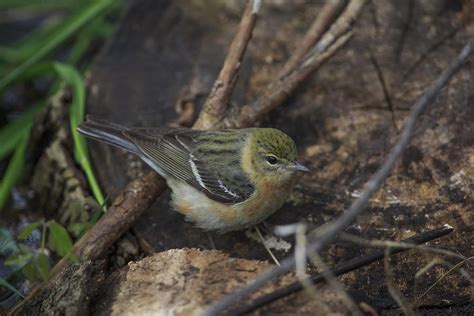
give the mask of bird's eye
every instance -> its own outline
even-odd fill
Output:
[[[276,164],[278,161],[277,157],[271,155],[266,157],[267,162],[271,164],[272,165]]]

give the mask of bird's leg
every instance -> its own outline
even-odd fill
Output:
[[[216,249],[216,247],[211,234],[209,233],[207,233],[208,238],[210,243],[211,249],[214,250]]]
[[[278,260],[270,249],[266,244],[264,239],[258,226],[259,225],[255,225],[254,227],[257,234],[264,247],[277,266],[280,266],[280,264]]]

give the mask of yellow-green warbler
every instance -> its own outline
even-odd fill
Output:
[[[102,121],[88,119],[79,126],[78,131],[87,136],[124,149],[136,154],[164,178],[172,191],[172,205],[174,209],[201,228],[208,230],[218,230],[222,232],[243,229],[261,222],[280,208],[287,198],[293,186],[296,171],[309,171],[295,159],[297,154],[295,143],[288,135],[276,129],[262,128],[233,129],[217,131],[203,131],[187,129],[126,128],[119,125]]]

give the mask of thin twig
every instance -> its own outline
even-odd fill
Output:
[[[278,260],[266,243],[264,238],[257,224],[256,226],[255,224],[254,228],[257,234],[257,235],[265,249],[272,259],[277,266],[280,266],[280,264]]]
[[[248,44],[252,36],[253,30],[257,19],[257,15],[261,5],[261,0],[247,0],[243,15],[237,32],[233,40],[217,80],[215,82],[211,92],[207,99],[201,112],[193,127],[197,129],[213,129],[217,124],[225,115],[227,111],[231,95],[234,89],[235,84],[237,80],[241,63]]]
[[[445,249],[419,245],[411,244],[402,242],[398,242],[386,240],[367,240],[351,234],[341,233],[338,238],[344,241],[367,247],[387,247],[393,249],[408,249],[417,250],[421,252],[436,254],[463,260],[466,257],[452,251]],[[445,226],[449,228],[449,225]]]
[[[401,292],[395,285],[393,279],[393,272],[390,266],[390,259],[389,261],[390,253],[390,248],[385,248],[384,264],[384,268],[386,276],[386,282],[388,290],[391,296],[402,310],[404,314],[410,316],[415,316],[416,314],[409,304],[404,296]]]
[[[427,264],[420,269],[415,273],[414,280],[413,289],[413,293],[417,293],[418,292],[419,284],[419,280],[423,274],[429,273],[427,272],[435,267],[435,266],[440,265],[447,266],[450,268],[453,266],[446,261],[446,260],[439,258],[441,257],[435,257]],[[414,302],[414,308],[416,308],[417,307]]]
[[[395,49],[395,54],[397,62],[399,62],[405,46],[406,40],[413,18],[415,4],[415,0],[409,0],[406,17],[398,44]]]
[[[378,20],[377,14],[374,2],[374,0],[369,0],[369,11],[370,13],[373,26],[374,29],[376,34],[378,35],[379,33],[380,28],[380,24]]]
[[[283,67],[278,76],[280,80],[299,66],[303,58],[322,36],[336,16],[346,3],[344,0],[335,0],[331,1],[327,1],[323,7],[320,10],[316,18],[305,35],[302,41]]]
[[[375,70],[383,92],[384,99],[391,114],[392,123],[395,128],[396,130],[397,128],[395,117],[395,108],[391,99],[391,98],[386,82],[379,64],[376,58],[372,52],[370,52],[370,58],[371,62],[374,67]]]
[[[285,76],[274,81],[262,92],[260,97],[252,104],[244,106],[230,117],[223,122],[224,127],[249,127],[256,121],[261,120],[266,114],[285,101],[301,83],[305,80],[313,73],[327,60],[332,56],[344,45],[348,42],[352,34],[351,30],[352,26],[359,15],[366,1],[364,0],[351,0],[342,13],[318,42],[314,44],[312,49],[302,57],[298,57],[299,63],[295,63],[294,70],[290,70],[284,71]],[[303,41],[303,45],[309,45],[305,42],[306,36]],[[327,19],[324,17],[318,16],[318,19]],[[327,22],[321,21],[322,26]],[[310,39],[314,35],[307,35]]]
[[[306,233],[308,229],[307,224],[303,222],[298,222],[300,223],[280,226],[277,226],[276,232],[284,236],[295,235],[295,260],[296,276],[303,289],[307,291],[309,296],[313,299],[317,301],[319,300],[318,290],[307,273],[307,258],[310,259],[313,266],[323,271],[321,274],[328,285],[341,295],[343,302],[349,310],[351,310],[354,315],[361,315],[360,311],[357,305],[347,293],[343,286],[336,278],[336,277],[326,264],[320,255],[317,253],[307,251],[307,237]]]
[[[413,106],[409,116],[402,130],[398,141],[392,149],[386,161],[369,180],[364,186],[364,190],[358,199],[354,201],[348,210],[336,220],[330,224],[322,235],[315,241],[310,246],[311,251],[318,252],[336,238],[337,233],[342,231],[356,219],[362,212],[373,194],[378,190],[390,173],[395,164],[404,151],[409,142],[419,117],[434,100],[439,93],[449,80],[458,72],[473,50],[474,42],[474,38],[471,38],[454,61],[438,78]],[[288,272],[294,268],[294,257],[292,256],[281,261],[281,266],[261,275],[255,281],[244,287],[232,293],[227,295],[211,306],[205,315],[217,315],[237,301],[261,288],[268,282]]]
[[[305,223],[299,223],[295,228],[295,264],[296,276],[303,287],[307,291],[310,296],[315,297],[318,295],[311,281],[309,280],[307,272],[307,245],[306,232],[307,228]]]
[[[271,303],[279,299],[283,298],[300,291],[304,288],[302,286],[298,281],[291,284],[266,295],[260,297],[229,312],[228,315],[240,315],[245,313],[249,313],[263,306]],[[334,276],[339,276],[350,272],[380,260],[384,258],[384,250],[382,249],[360,257],[345,262],[331,269]],[[453,228],[446,226],[437,229],[421,233],[401,241],[403,243],[415,244],[416,245],[432,241],[452,232]],[[324,271],[310,277],[314,285],[325,281]],[[395,248],[391,252],[392,255],[410,250],[407,248]]]
[[[402,81],[406,81],[415,71],[428,57],[428,56],[434,52],[440,47],[448,40],[453,38],[458,31],[462,29],[465,25],[466,24],[462,23],[460,25],[456,27],[445,35],[440,38],[439,40],[434,43],[424,52],[415,61],[402,76]]]
[[[346,44],[351,37],[352,33],[348,32],[344,36],[340,38],[329,48],[323,53],[318,55],[311,59],[309,59],[309,63],[299,68],[286,77],[281,81],[277,81],[269,85],[267,89],[262,94],[253,104],[243,106],[237,114],[237,116],[231,117],[225,120],[226,127],[235,127],[240,125],[242,127],[248,127],[253,125],[255,121],[259,121],[269,112],[284,102],[302,82],[306,79],[327,60],[335,54],[342,46]]]
[[[362,9],[366,2],[366,0],[351,0],[347,6],[344,11],[336,21],[331,26],[328,32],[324,34],[320,41],[318,41],[312,50],[307,54],[312,55],[321,53],[325,51],[332,46],[334,42],[348,32],[352,27],[359,15]]]
[[[425,296],[442,280],[448,275],[452,273],[454,271],[458,269],[463,265],[474,259],[474,257],[470,257],[463,260],[455,265],[438,279],[422,294],[415,300],[414,304],[415,306],[419,304],[420,300]]]
[[[427,264],[417,271],[414,277],[415,281],[414,289],[418,288],[417,287],[417,281],[422,275],[427,273],[429,271],[434,267],[438,265],[447,265],[448,263],[444,260],[439,257],[435,257]]]
[[[324,271],[322,274],[327,284],[335,290],[341,294],[342,301],[351,312],[351,315],[362,315],[362,314],[358,306],[350,296],[345,289],[343,284],[339,282],[334,274],[324,261],[322,257],[317,253],[313,252],[312,254],[310,251],[309,256],[313,264]],[[311,279],[308,279],[308,282],[313,283]]]

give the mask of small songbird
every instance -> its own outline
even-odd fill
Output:
[[[124,149],[137,155],[165,179],[172,192],[172,207],[199,227],[206,230],[217,230],[223,232],[244,229],[260,222],[271,215],[280,208],[286,200],[294,185],[296,172],[310,170],[296,160],[297,153],[295,143],[288,135],[277,129],[265,128],[232,129],[216,131],[204,131],[184,129],[129,128],[103,121],[88,119],[78,127],[78,131],[89,137]]]

